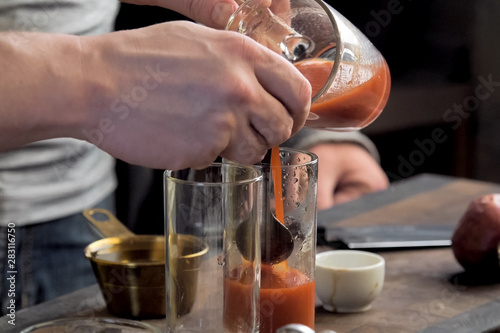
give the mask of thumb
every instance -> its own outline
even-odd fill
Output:
[[[336,204],[334,197],[334,189],[335,185],[330,182],[326,183],[323,181],[320,183],[319,181],[318,183],[317,204],[317,208],[320,210],[326,209],[331,207]]]
[[[238,8],[238,4],[233,0],[122,0],[122,2],[143,5],[157,5],[177,12],[207,26],[220,29],[224,28],[232,13]]]

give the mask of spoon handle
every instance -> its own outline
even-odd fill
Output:
[[[268,149],[267,153],[266,154],[261,162],[262,165],[271,165],[271,159],[272,153],[272,149]]]

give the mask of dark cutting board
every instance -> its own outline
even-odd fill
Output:
[[[360,233],[368,233],[379,226],[386,231],[386,235],[397,237],[402,231],[424,226],[429,230],[436,229],[436,235],[451,233],[472,200],[486,194],[500,192],[500,185],[480,181],[430,174],[423,174],[393,183],[387,190],[366,195],[352,202],[346,203],[318,213],[318,233],[320,242],[329,242],[336,239],[335,230],[340,227],[344,233],[347,228],[351,232],[359,227]]]

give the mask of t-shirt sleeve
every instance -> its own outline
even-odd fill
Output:
[[[380,162],[380,157],[377,149],[374,143],[365,135],[359,131],[345,132],[339,132],[311,129],[305,127],[281,145],[283,146],[306,150],[318,144],[325,143],[350,143],[357,144],[366,149],[374,158],[376,160]]]

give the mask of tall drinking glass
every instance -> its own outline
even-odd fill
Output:
[[[240,332],[247,333],[259,332],[259,324],[260,240],[259,236],[262,211],[262,174],[256,167],[221,163],[215,163],[204,169],[198,170],[166,171],[164,177],[166,254],[166,277],[167,303],[166,310],[167,332]],[[241,253],[235,239],[236,229],[242,222],[251,225],[245,237],[245,253]],[[199,255],[205,248],[207,253]],[[236,301],[239,306],[233,307]]]
[[[313,92],[311,111],[305,126],[313,128],[338,131],[350,131],[360,129],[368,125],[378,117],[387,103],[391,84],[389,69],[384,58],[364,34],[336,10],[321,0],[248,0],[239,2],[240,6],[228,21],[226,30],[236,31],[248,36],[281,55],[294,64],[299,71],[310,81]]]
[[[263,218],[260,235],[261,253],[260,320],[260,333],[274,333],[280,328],[291,323],[306,325],[314,330],[315,308],[315,267],[317,216],[317,172],[318,160],[316,155],[312,153],[289,148],[279,147],[280,165],[273,165],[266,161],[257,167],[262,171],[264,188],[263,199]],[[243,309],[242,305],[235,299],[232,307]],[[284,224],[285,230],[281,229],[280,223]]]

